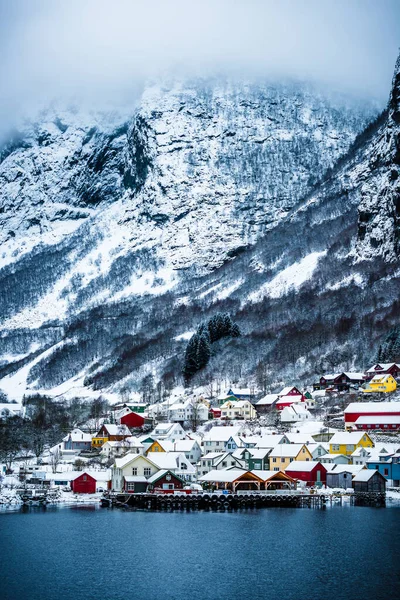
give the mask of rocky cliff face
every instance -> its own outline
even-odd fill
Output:
[[[320,368],[331,370],[360,364],[373,349],[376,323],[391,325],[397,310],[399,274],[392,267],[397,246],[384,240],[374,245],[375,220],[363,213],[383,215],[387,206],[373,190],[394,189],[393,163],[395,109],[391,109],[354,142],[356,136],[376,113],[372,108],[329,98],[307,86],[169,82],[148,87],[135,115],[90,115],[47,113],[40,125],[31,126],[3,149],[0,170],[1,231],[3,236],[0,276],[1,335],[0,340],[0,388],[19,398],[27,389],[82,394],[94,390],[135,388],[149,372],[166,386],[179,382],[186,335],[218,310],[229,311],[242,328],[243,337],[223,343],[203,374],[206,379],[222,373],[234,380],[247,379],[262,370],[272,384],[277,373],[302,382]]]
[[[370,165],[374,172],[367,182],[362,186],[358,222],[358,240],[356,250],[359,256],[372,259],[377,256],[382,256],[386,261],[393,262],[398,261],[400,250],[400,56],[396,64],[388,107],[386,123],[379,136],[374,143],[373,158]]]

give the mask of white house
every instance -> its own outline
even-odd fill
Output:
[[[25,411],[25,407],[20,403],[0,403],[0,418],[6,418],[16,416],[24,417]]]
[[[160,440],[168,440],[174,442],[186,438],[186,434],[182,427],[179,423],[173,423],[169,422],[167,423],[158,423],[155,428],[148,437],[151,437]]]
[[[234,401],[228,400],[221,407],[221,418],[230,419],[243,419],[247,420],[256,418],[257,414],[252,404],[247,400]]]
[[[201,458],[197,466],[198,476],[202,476],[208,473],[212,470],[221,470],[232,467],[240,468],[244,468],[245,462],[243,458],[235,457],[232,453],[226,452],[211,452]]]
[[[186,480],[193,481],[196,477],[196,468],[190,462],[182,452],[149,452],[146,457],[153,463],[158,466],[159,469],[165,469],[177,474]]]
[[[280,414],[281,422],[284,423],[295,423],[301,421],[311,420],[312,416],[305,405],[302,403],[297,403],[290,406],[284,407]]]
[[[116,491],[120,491],[123,489],[124,479],[127,477],[139,477],[141,480],[148,479],[153,475],[160,470],[160,467],[154,463],[147,457],[141,455],[129,453],[123,457],[116,459],[111,471],[112,490]]]
[[[205,435],[203,439],[203,447],[205,453],[214,452],[224,452],[226,449],[226,445],[231,437],[233,438],[238,435],[242,427],[240,426],[215,426],[207,433]]]
[[[170,407],[169,414],[169,418],[171,422],[177,422],[190,421],[195,420],[199,422],[204,422],[208,420],[208,407],[201,402],[195,401],[188,399],[183,402],[174,404]]]

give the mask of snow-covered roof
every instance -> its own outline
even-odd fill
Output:
[[[130,475],[132,476],[124,476],[125,481],[130,483],[131,482],[144,483],[144,482],[146,483],[150,480],[148,480],[143,476],[136,476]]]
[[[290,432],[285,435],[291,444],[300,444],[315,443],[315,441],[310,433],[294,433]]]
[[[339,432],[334,434],[329,443],[335,445],[353,445],[359,443],[363,437],[367,433],[359,431],[360,432]]]
[[[355,423],[357,425],[372,424],[400,424],[400,414],[398,415],[374,415],[376,416],[367,415],[358,417]]]
[[[259,477],[265,482],[279,475],[279,479],[286,479],[291,480],[292,478],[288,475],[286,475],[283,471],[263,470],[253,470],[251,472]]]
[[[276,394],[268,394],[262,398],[257,402],[256,401],[256,405],[263,406],[272,405],[278,399],[278,395]]]
[[[285,386],[278,394],[278,396],[285,396],[289,394],[289,392],[296,386]]]
[[[389,374],[377,374],[371,379],[370,383],[381,383],[386,382],[393,377]]]
[[[344,414],[349,413],[372,413],[383,412],[400,413],[400,402],[394,402],[360,402],[350,403],[344,411]]]
[[[355,380],[364,378],[364,373],[356,372],[345,372],[345,374],[349,379],[353,379]]]
[[[214,426],[209,432],[204,435],[203,441],[228,441],[229,438],[238,434],[242,427],[240,426]]]
[[[325,468],[319,461],[293,461],[286,467],[285,471],[301,472],[305,471],[306,472],[312,471],[315,467],[319,465]]]
[[[290,402],[292,403],[296,403],[301,402],[301,401],[303,397],[302,395],[296,395],[281,395],[279,396],[279,400],[277,401],[277,405]]]
[[[260,436],[256,442],[256,448],[274,448],[276,445],[281,443],[284,438],[285,440],[285,434],[269,434]],[[246,437],[243,441],[247,441]]]
[[[249,452],[252,458],[256,459],[260,459],[265,457],[265,456],[269,454],[270,450],[271,449],[265,448],[246,448],[248,449],[244,449]]]
[[[299,444],[293,443],[295,444],[279,444],[273,448],[270,454],[270,457],[284,457],[291,458],[291,457],[295,458],[300,452],[304,445],[305,444]]]
[[[91,442],[92,438],[92,435],[88,433],[84,433],[83,431],[78,428],[75,428],[68,434],[63,438],[63,441],[68,441],[70,438],[72,442],[79,442],[77,441],[84,442]]]
[[[124,424],[122,425],[110,424],[104,423],[102,427],[104,427],[110,436],[111,435],[125,435],[130,436],[130,431],[128,427]]]
[[[331,472],[337,474],[347,472],[352,474],[352,475],[356,474],[364,468],[364,465],[359,465],[339,464],[334,464],[333,468],[332,468]]]
[[[380,471],[369,469],[363,469],[353,477],[353,481],[356,482],[366,482],[370,480],[372,476],[379,472]]]
[[[385,371],[389,369],[394,366],[397,366],[400,370],[400,365],[396,363],[377,363],[367,370],[367,373],[378,372],[379,374],[379,371]],[[378,371],[376,371],[376,367],[379,366],[382,368]]]
[[[185,455],[181,452],[148,452],[147,457],[150,461],[161,469],[172,470],[176,470],[182,463],[188,466],[184,471],[189,473],[195,471],[195,469],[191,463],[187,461]]]
[[[122,469],[123,468],[128,464],[136,460],[136,459],[147,460],[154,466],[157,467],[157,465],[147,457],[144,457],[143,455],[135,453],[129,453],[124,456],[120,458],[116,458],[115,461],[115,467],[118,468]],[[159,454],[163,454],[165,453],[161,453]]]
[[[235,395],[245,395],[249,396],[253,395],[251,389],[249,388],[237,388],[231,387],[229,391],[230,391]]]
[[[240,469],[234,468],[236,469],[218,470],[213,470],[199,478],[199,481],[210,481],[215,482],[230,483],[234,481],[243,474],[249,472],[245,469]]]
[[[161,478],[169,472],[171,472],[167,469],[161,469],[161,470],[152,475],[147,481],[150,483],[153,483]],[[180,476],[175,473],[173,474],[179,478],[179,477]]]

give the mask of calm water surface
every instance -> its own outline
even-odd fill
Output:
[[[80,506],[0,512],[1,553],[0,564],[0,600],[215,600],[388,600],[400,600],[400,508],[387,509],[335,507],[324,510],[294,509],[271,509],[251,510],[233,513],[152,513],[102,509],[92,506]]]

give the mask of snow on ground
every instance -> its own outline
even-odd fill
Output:
[[[174,340],[179,341],[188,340],[194,335],[195,331],[188,331],[174,337]]]
[[[27,378],[31,368],[43,359],[47,357],[55,351],[59,347],[65,342],[61,341],[37,356],[36,358],[16,372],[1,379],[0,385],[0,389],[4,391],[10,400],[16,400],[17,402],[21,402],[25,393],[27,385]]]
[[[337,282],[328,284],[325,289],[335,291],[349,286],[353,284],[363,288],[364,280],[360,274],[356,273],[348,276]]]
[[[298,290],[305,282],[311,278],[317,266],[320,259],[325,256],[327,251],[315,252],[308,255],[298,262],[291,265],[276,275],[273,279],[262,286],[247,297],[250,302],[256,302],[262,300],[263,297],[268,296],[272,298],[278,298],[285,295],[291,290]]]

